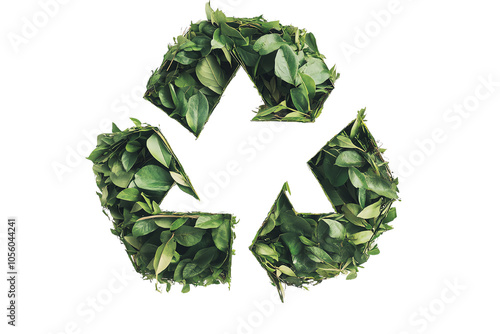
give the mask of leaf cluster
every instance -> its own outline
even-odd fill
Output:
[[[214,11],[207,3],[206,8],[207,20],[192,23],[188,31],[174,40],[174,44],[169,46],[160,67],[154,71],[147,85],[147,90],[144,97],[172,117],[198,137],[225,89],[240,66],[243,68],[253,82],[264,101],[253,120],[258,121],[285,121],[312,122],[321,112],[324,102],[334,87],[334,83],[338,76],[335,67],[328,69],[318,49],[314,35],[296,27],[283,25],[276,21],[268,22],[261,17],[241,18],[227,17],[219,10]]]
[[[111,232],[120,238],[135,269],[147,279],[155,279],[160,283],[166,283],[169,291],[172,282],[178,282],[184,285],[183,291],[188,292],[190,285],[206,285],[230,282],[231,249],[234,236],[232,228],[236,221],[230,214],[183,213],[162,212],[159,206],[171,188],[176,185],[183,191],[198,199],[197,195],[189,179],[165,138],[158,128],[142,124],[136,119],[131,119],[136,126],[122,131],[113,123],[113,133],[98,135],[97,146],[87,159],[93,161],[93,169],[100,192],[97,192],[104,212],[114,222]]]
[[[310,284],[317,284],[328,278],[346,273],[348,279],[356,278],[359,268],[368,260],[369,256],[378,254],[379,250],[375,242],[382,233],[393,228],[388,224],[396,218],[396,210],[390,206],[398,197],[398,181],[394,179],[374,139],[365,124],[364,109],[358,112],[358,117],[323,147],[308,163],[336,212],[324,214],[302,214],[295,211],[286,194],[289,185],[284,186],[269,214],[257,234],[250,248],[259,262],[266,270],[272,282],[277,288],[282,300],[284,295],[283,284],[304,287]]]

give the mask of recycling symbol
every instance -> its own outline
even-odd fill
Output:
[[[264,102],[252,120],[261,121],[313,122],[320,114],[338,76],[335,67],[328,69],[319,51],[313,34],[292,26],[285,26],[276,21],[268,22],[261,17],[249,18],[228,18],[219,10],[214,11],[207,3],[206,8],[207,19],[191,25],[188,31],[169,46],[160,66],[149,79],[144,97],[198,137],[231,80],[240,66],[248,74]],[[112,133],[98,135],[96,148],[90,155],[103,211],[112,221],[112,233],[119,237],[136,271],[146,279],[155,280],[157,289],[164,283],[168,292],[173,283],[183,284],[182,292],[188,292],[192,286],[230,283],[236,218],[230,214],[167,212],[161,210],[160,205],[174,185],[198,200],[198,195],[164,135],[159,129],[132,118],[134,126],[122,131],[113,123]],[[393,178],[376,142],[366,126],[364,110],[360,110],[355,120],[325,145],[308,163],[335,211],[323,214],[296,213],[286,193],[290,189],[286,183],[251,245],[250,250],[267,273],[283,301],[285,285],[304,287],[344,273],[348,279],[355,278],[360,267],[370,256],[380,253],[375,242],[382,233],[391,229],[390,223],[397,215],[392,203],[398,199],[397,179]]]

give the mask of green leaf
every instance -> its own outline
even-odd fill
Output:
[[[189,98],[188,106],[188,110],[186,116],[186,120],[189,126],[197,136],[200,133],[204,125],[208,118],[209,106],[208,101],[204,94],[200,92],[197,93]]]
[[[227,251],[230,245],[231,237],[231,224],[230,219],[224,219],[224,222],[217,228],[212,230],[211,235],[212,233],[212,238],[216,247],[223,252]]]
[[[292,256],[293,256],[297,255],[301,253],[304,247],[303,243],[299,240],[299,235],[295,233],[285,233],[281,235],[281,239],[283,240],[285,244],[288,248]]]
[[[176,107],[171,95],[170,88],[169,86],[164,86],[159,90],[158,94],[161,104],[165,107],[171,109],[175,109],[175,107]]]
[[[132,118],[129,119],[133,122],[136,127],[141,127],[141,123],[138,119],[130,117]]]
[[[278,261],[279,254],[272,248],[269,246],[263,243],[256,243],[254,247],[256,254],[263,256],[268,256]]]
[[[356,204],[352,203],[349,203],[342,206],[342,211],[344,214],[346,219],[353,224],[357,226],[365,227],[367,223],[364,219],[357,217],[357,216],[361,211],[362,210],[360,206]]]
[[[227,81],[221,68],[219,64],[213,55],[209,55],[198,62],[196,69],[196,74],[199,80],[202,84],[215,92],[220,95],[223,89],[226,85]]]
[[[158,218],[154,218],[155,223],[160,227],[167,229],[171,228],[172,224],[175,219],[176,218],[170,217],[162,217]]]
[[[132,246],[138,250],[140,250],[141,246],[141,244],[136,237],[130,236],[124,236],[124,240]]]
[[[131,141],[126,144],[126,151],[133,153],[140,150],[142,147],[142,146],[139,142],[135,141]]]
[[[210,2],[207,2],[205,6],[205,14],[206,12],[207,19],[209,22],[212,18],[212,16],[214,12],[210,5]]]
[[[194,263],[190,262],[192,263],[189,263],[184,267],[183,274],[184,279],[188,279],[196,276],[203,272],[205,269],[198,266]]]
[[[306,44],[310,47],[312,51],[313,51],[317,54],[319,54],[315,36],[311,33],[307,33],[305,37]]]
[[[117,186],[123,188],[127,188],[134,175],[133,173],[125,171],[121,162],[121,161],[116,160],[111,169],[110,180]]]
[[[146,235],[156,230],[158,227],[154,221],[155,220],[149,219],[145,219],[147,220],[142,220],[135,223],[132,229],[132,234],[134,237],[138,237]]]
[[[308,58],[307,63],[300,67],[299,71],[308,75],[312,78],[317,85],[321,84],[330,78],[330,73],[326,65],[323,60],[316,58]]]
[[[122,155],[121,161],[125,172],[129,172],[136,162],[140,152],[136,152],[132,153],[127,151],[124,151]]]
[[[377,202],[370,205],[362,210],[357,216],[357,217],[365,219],[375,218],[379,216],[380,214],[380,209],[382,202],[382,198],[377,201]]]
[[[299,111],[306,113],[308,112],[310,108],[309,103],[309,97],[308,97],[306,88],[302,85],[300,87],[294,88],[290,90],[290,94],[294,105]]]
[[[255,51],[259,53],[261,56],[269,54],[274,51],[278,50],[282,45],[286,45],[286,42],[282,39],[280,35],[276,34],[266,34],[259,38],[255,43],[253,47]]]
[[[301,235],[299,235],[299,238],[301,242],[305,245],[310,246],[317,246],[317,243],[316,243]]]
[[[167,243],[162,245],[163,246],[158,247],[154,260],[154,266],[156,277],[166,269],[172,260],[176,247],[176,242],[171,238]]]
[[[386,224],[393,221],[397,216],[396,208],[391,208],[388,213],[387,215],[384,219],[382,223],[385,224]]]
[[[373,232],[371,231],[363,231],[350,235],[349,237],[350,241],[355,245],[363,244],[369,242],[372,236],[373,236]]]
[[[249,46],[241,46],[236,48],[237,53],[240,57],[245,65],[249,67],[254,67],[256,64],[259,58],[259,54],[258,53],[254,51],[253,47]]]
[[[171,153],[168,150],[165,144],[158,135],[159,134],[154,133],[147,139],[146,145],[150,153],[155,159],[168,168],[170,165],[172,157]]]
[[[193,264],[194,263],[199,267],[205,269],[209,266],[211,261],[216,257],[218,251],[216,247],[208,247],[210,248],[205,248],[198,251],[195,256],[193,260]]]
[[[366,162],[366,160],[357,152],[353,150],[347,150],[342,152],[341,152],[337,158],[335,164],[336,165],[340,167],[362,167]]]
[[[129,188],[122,190],[116,197],[116,198],[127,201],[135,202],[139,200],[140,198],[140,193],[138,189],[134,188]]]
[[[177,218],[172,224],[170,228],[171,231],[174,231],[185,224],[188,220],[190,218]]]
[[[275,228],[276,224],[275,217],[274,219],[271,215],[267,220],[266,224],[262,229],[259,235],[262,236],[266,235],[272,231]]]
[[[196,228],[207,229],[217,228],[222,224],[224,219],[222,215],[218,214],[214,215],[212,215],[200,216],[197,220],[195,226]]]
[[[289,83],[295,86],[297,78],[298,68],[298,61],[296,55],[289,45],[282,45],[278,51],[276,55],[275,62],[275,72],[276,76]]]
[[[142,189],[156,191],[168,191],[171,187],[174,181],[167,170],[159,166],[153,165],[146,165],[139,170],[135,175],[135,182],[138,187]]]
[[[230,26],[226,23],[225,22],[220,25],[221,29],[221,31],[224,35],[239,39],[244,39],[244,38],[238,30]]]
[[[343,224],[335,220],[329,219],[321,219],[329,226],[329,230],[328,234],[331,238],[338,239],[344,239],[346,233],[345,228]]]
[[[183,225],[176,230],[174,234],[175,240],[180,244],[184,246],[189,247],[193,246],[200,242],[205,232],[204,230],[185,225]]]
[[[290,232],[296,233],[300,235],[308,236],[312,234],[312,228],[306,220],[296,215],[292,210],[288,210],[281,215],[280,216],[281,223],[280,228],[283,233]]]
[[[180,88],[185,87],[191,87],[196,85],[196,82],[192,76],[187,72],[181,72],[179,76],[175,79],[175,85]]]
[[[392,199],[397,199],[398,197],[397,193],[396,192],[392,187],[390,182],[378,176],[374,176],[368,175],[366,177],[367,189],[374,192],[379,195],[382,196]]]
[[[185,179],[180,173],[172,172],[171,170],[170,174],[174,181],[178,184],[182,186],[190,187],[190,186]]]
[[[328,263],[331,264],[335,263],[328,253],[319,247],[309,246],[305,248],[310,252],[322,262]]]
[[[365,177],[358,169],[354,167],[350,167],[348,171],[349,178],[354,187],[359,188],[367,188],[366,178]]]
[[[352,148],[356,149],[361,150],[361,148],[357,147],[352,141],[350,138],[342,134],[335,136],[329,143],[329,146],[333,147],[338,146],[344,148]]]
[[[309,99],[311,102],[314,98],[316,93],[316,85],[313,79],[308,75],[304,73],[299,72],[299,74],[304,85],[306,87]]]
[[[284,265],[282,265],[278,267],[278,271],[279,270],[284,274],[285,274],[289,276],[296,277],[296,275],[291,268],[288,267]]]

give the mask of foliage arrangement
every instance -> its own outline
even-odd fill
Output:
[[[180,123],[198,137],[213,110],[218,103],[222,94],[240,66],[245,70],[256,87],[264,102],[253,119],[257,121],[281,121],[312,122],[320,115],[324,102],[334,88],[334,84],[338,76],[335,67],[328,69],[318,49],[314,35],[291,25],[284,26],[277,21],[267,22],[262,16],[251,18],[241,18],[227,17],[219,10],[214,11],[207,2],[206,9],[207,19],[190,25],[189,31],[173,40],[175,44],[169,46],[160,67],[154,71],[147,85],[147,90],[144,97]]]
[[[176,184],[180,189],[198,199],[197,195],[189,179],[167,141],[158,128],[142,124],[136,119],[131,119],[136,126],[122,131],[113,124],[113,133],[99,135],[96,148],[87,158],[93,162],[93,169],[99,190],[98,195],[105,214],[111,217],[113,224],[111,232],[120,238],[136,271],[146,279],[156,279],[157,283],[165,283],[168,291],[174,281],[183,284],[183,292],[189,291],[190,285],[206,285],[230,282],[230,271],[235,219],[230,214],[184,213],[162,212],[159,205],[172,187]]]
[[[391,172],[381,156],[383,150],[379,149],[374,139],[366,126],[363,109],[358,112],[357,118],[323,147],[308,163],[333,206],[336,212],[323,214],[302,214],[295,211],[285,192],[289,188],[286,183],[270,212],[254,239],[250,249],[277,288],[282,302],[284,295],[283,284],[306,288],[310,284],[317,284],[328,278],[334,277],[340,274],[347,274],[347,279],[356,278],[359,267],[368,260],[369,256],[380,253],[375,241],[384,232],[393,228],[388,224],[396,218],[396,210],[390,206],[398,198],[397,179],[393,179]]]

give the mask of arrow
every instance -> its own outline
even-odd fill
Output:
[[[320,114],[324,103],[334,88],[335,82],[339,77],[334,66],[328,69],[318,49],[314,35],[296,27],[283,25],[276,21],[268,22],[261,17],[249,18],[240,18],[228,17],[219,10],[214,11],[207,2],[206,8],[207,20],[192,23],[186,34],[176,37],[174,45],[170,45],[159,68],[153,72],[148,82],[144,98],[149,101],[198,137],[220,99],[224,91],[241,66],[244,69],[257,89],[264,102],[253,119],[255,121],[270,121],[313,122]]]
[[[228,214],[162,212],[159,205],[172,187],[176,185],[183,191],[199,200],[199,198],[182,166],[164,136],[158,128],[142,124],[136,119],[131,119],[136,126],[122,131],[113,123],[113,133],[99,135],[96,148],[87,158],[93,162],[93,169],[99,190],[98,194],[104,212],[113,222],[112,233],[116,235],[125,246],[128,255],[136,271],[142,275],[144,279],[156,279],[157,283],[165,283],[168,292],[174,282],[183,284],[183,292],[188,292],[191,286],[230,283],[232,244],[234,237],[233,227],[236,222],[234,217]]]
[[[284,285],[289,285],[306,288],[309,284],[317,284],[324,280],[345,273],[348,279],[356,279],[359,268],[373,255],[380,254],[376,241],[381,234],[393,228],[388,224],[396,218],[396,209],[390,207],[398,197],[397,180],[393,176],[381,154],[385,151],[379,147],[365,124],[365,109],[361,109],[355,120],[329,141],[307,164],[319,182],[335,211],[330,213],[318,214],[296,213],[286,193],[290,193],[289,186],[285,184],[262,226],[259,229],[251,245],[250,249],[277,289],[282,301],[284,300]]]

